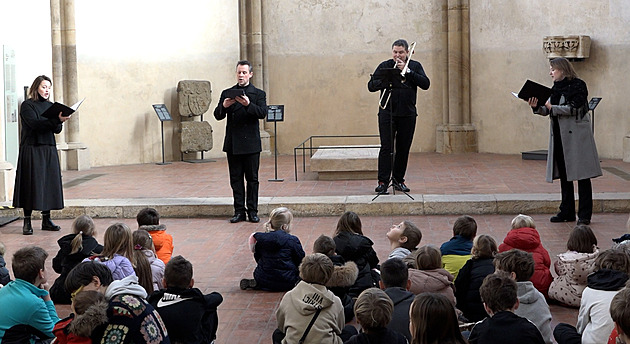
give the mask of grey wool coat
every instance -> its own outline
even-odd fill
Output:
[[[567,105],[564,96],[562,96],[558,105],[552,105],[552,109],[548,110],[545,106],[541,106],[533,112],[543,116],[557,116],[560,132],[568,182],[572,181],[597,177],[602,175],[602,172],[592,130],[590,114],[587,114],[581,118],[572,114],[572,110],[571,106]],[[546,181],[551,183],[555,179],[559,179],[560,177],[558,169],[554,160],[554,150],[553,129],[554,121],[550,119],[550,133],[546,172]]]

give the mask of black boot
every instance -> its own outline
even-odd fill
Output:
[[[23,231],[23,235],[31,235],[33,234],[33,230],[31,222],[31,217],[29,216],[25,216],[24,218]]]
[[[60,226],[56,225],[52,222],[50,217],[50,213],[42,213],[42,225],[41,229],[47,231],[58,231],[61,229]]]

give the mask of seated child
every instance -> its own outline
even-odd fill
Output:
[[[315,241],[313,247],[313,253],[322,253],[329,257],[333,263],[334,269],[332,276],[326,284],[326,287],[339,297],[344,307],[345,322],[349,322],[354,316],[354,310],[353,312],[354,302],[348,293],[350,288],[355,282],[358,275],[358,268],[354,262],[345,262],[343,257],[335,254],[335,243],[333,239],[325,235],[321,235]]]
[[[480,289],[480,293],[489,317],[478,323],[472,329],[469,339],[470,344],[502,343],[519,344],[541,344],[545,343],[543,338],[537,327],[528,320],[513,313],[519,306],[519,302],[517,296],[517,287],[516,282],[509,277],[502,274],[490,274],[485,279]]]
[[[96,261],[108,267],[112,273],[114,280],[120,280],[128,276],[136,275],[131,259],[133,259],[133,240],[132,233],[128,226],[123,223],[115,223],[107,228],[104,235],[104,245],[102,253],[84,259],[83,262],[90,261]]]
[[[53,269],[60,274],[50,289],[50,294],[51,298],[55,304],[71,304],[70,292],[66,291],[64,285],[68,272],[86,258],[95,255],[99,254],[103,251],[103,246],[99,244],[95,237],[96,231],[92,218],[86,215],[80,215],[73,222],[71,228],[72,233],[61,237],[57,242],[60,248],[57,254],[52,260]]]
[[[535,270],[531,280],[535,287],[547,298],[549,287],[553,279],[550,270],[551,260],[548,252],[542,245],[539,234],[535,228],[535,222],[530,216],[519,214],[512,221],[511,225],[512,229],[507,234],[502,244],[499,245],[499,252],[504,252],[514,248],[532,253],[535,261]]]
[[[299,239],[290,233],[293,216],[289,209],[282,207],[274,209],[270,214],[269,220],[265,225],[266,232],[257,232],[252,235],[254,241],[253,252],[257,265],[253,274],[254,279],[242,279],[239,287],[243,290],[251,288],[269,291],[284,291],[291,290],[299,280],[299,272],[298,268],[305,254]]]
[[[615,331],[619,340],[623,343],[630,343],[630,289],[626,288],[620,291],[613,299],[610,306],[610,312],[614,325]]]
[[[549,298],[573,307],[579,307],[582,293],[587,284],[587,276],[594,270],[594,262],[599,253],[597,246],[597,240],[593,232],[589,226],[585,225],[578,225],[571,231],[567,245],[567,251],[558,255],[558,259],[554,265],[557,276],[552,282],[549,289]]]
[[[149,294],[154,291],[158,291],[164,287],[162,281],[164,277],[165,267],[165,263],[157,257],[154,247],[154,245],[151,234],[143,230],[137,230],[133,232],[134,254],[137,254],[138,251],[145,256],[150,265],[152,281],[152,290],[146,290]]]
[[[471,251],[473,244],[473,240],[477,232],[477,222],[470,216],[465,215],[459,217],[455,222],[453,226],[453,236],[449,241],[442,244],[440,250],[442,257],[442,267],[448,271],[455,279],[459,271],[463,266],[471,257]]]
[[[390,243],[390,247],[391,251],[387,259],[395,258],[399,258],[403,259],[408,256],[414,251],[415,251],[421,240],[422,234],[418,227],[410,221],[404,221],[399,224],[392,226],[386,235]]]
[[[432,293],[424,293],[416,296],[411,306],[409,327],[413,340],[409,343],[438,343],[461,344],[467,344],[460,331],[457,316],[451,302],[444,295]]]
[[[362,332],[353,336],[343,344],[357,344],[361,343],[382,344],[406,344],[407,340],[405,336],[386,327],[390,323],[394,307],[393,303],[384,291],[376,288],[370,288],[363,291],[359,296],[355,304],[355,314],[358,324],[361,326]]]
[[[204,295],[198,288],[194,288],[193,267],[191,263],[181,256],[174,256],[166,265],[163,282],[165,288],[155,292],[149,296],[147,300],[159,313],[168,332],[171,342],[176,343],[191,343],[210,344],[215,340],[218,326],[217,308],[223,301],[222,295],[216,292]]]
[[[543,295],[538,290],[534,288],[533,283],[529,280],[534,272],[534,261],[532,254],[517,249],[513,249],[508,251],[497,254],[494,261],[496,271],[506,272],[517,284],[517,295],[519,302],[519,306],[514,313],[531,321],[539,330],[545,342],[549,344],[552,343],[552,339],[551,322],[552,318],[549,307]]]
[[[408,341],[412,340],[411,334],[409,328],[409,310],[415,296],[414,294],[408,291],[410,284],[408,276],[408,268],[401,258],[390,258],[381,264],[380,268],[381,278],[379,282],[379,287],[387,294],[394,304],[394,308],[391,320],[387,327],[391,330],[401,333],[406,337]]]
[[[419,269],[409,269],[409,279],[411,283],[409,290],[416,295],[426,292],[431,292],[443,294],[455,305],[455,301],[453,281],[453,276],[442,267],[442,261],[439,249],[432,245],[426,245],[419,248],[417,254],[416,265]]]
[[[343,307],[339,298],[324,286],[332,276],[334,268],[331,260],[325,254],[315,253],[304,257],[299,267],[299,273],[302,280],[292,289],[283,296],[276,313],[277,325],[278,327],[273,334],[273,343],[293,344],[306,340],[307,343],[338,344],[342,343],[358,331],[351,325],[344,326],[344,318]]]
[[[138,213],[136,218],[138,225],[138,229],[144,230],[151,234],[157,256],[161,260],[166,263],[170,260],[174,249],[173,238],[170,234],[166,233],[166,226],[159,223],[160,219],[159,213],[154,208],[144,208]]]
[[[9,283],[11,280],[9,272],[7,268],[6,267],[6,263],[4,259],[4,256],[6,248],[2,242],[0,242],[0,287],[5,285]]]
[[[493,259],[497,252],[497,243],[491,236],[483,234],[476,237],[473,242],[472,256],[460,270],[454,282],[457,307],[463,314],[466,319],[471,322],[477,322],[487,317],[479,291],[480,286],[487,275],[494,273],[495,269]]]
[[[559,344],[568,343],[606,343],[609,336],[614,328],[614,324],[609,311],[612,300],[626,284],[630,271],[630,257],[626,251],[619,249],[610,249],[600,253],[594,264],[594,272],[587,277],[587,285],[582,294],[580,307],[576,328],[563,322],[557,325],[553,333],[555,339]]]
[[[359,270],[359,274],[355,283],[350,289],[349,293],[352,297],[356,297],[365,289],[376,286],[378,282],[378,274],[371,271],[377,268],[379,261],[376,253],[373,248],[373,244],[372,240],[363,235],[361,221],[358,215],[354,212],[348,211],[339,218],[333,238],[336,245],[336,252],[343,257],[345,261],[351,261],[355,262]]]
[[[45,266],[45,262],[48,256],[47,252],[40,247],[28,246],[15,251],[12,261],[12,268],[15,279],[0,289],[0,343],[33,343],[37,340],[41,341],[54,337],[53,330],[54,326],[59,320],[53,303],[48,292],[47,273]]]
[[[88,344],[92,343],[91,336],[94,330],[98,327],[107,323],[107,308],[108,304],[103,294],[93,290],[79,292],[73,297],[71,305],[72,314],[68,317],[59,321],[55,326],[53,332],[56,337],[55,343],[66,344],[70,343],[83,344]]]

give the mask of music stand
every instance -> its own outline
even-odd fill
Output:
[[[372,77],[376,81],[380,81],[381,85],[386,85],[382,92],[390,92],[383,106],[382,101],[382,97],[379,101],[379,107],[384,110],[386,110],[391,96],[392,90],[398,88],[405,88],[409,87],[403,84],[402,79],[401,70],[397,68],[382,68],[376,70]],[[395,149],[395,140],[393,132],[393,113],[391,105],[389,108],[390,134],[390,176],[387,183],[387,187],[385,191],[377,194],[372,200],[373,201],[381,195],[389,194],[388,189],[394,186],[394,182],[397,186],[398,182],[393,176]],[[399,190],[413,200],[415,199],[405,191]],[[395,186],[393,189],[394,196],[396,192]]]
[[[268,179],[268,181],[273,182],[283,182],[283,179],[278,179],[278,173],[277,160],[278,156],[277,141],[277,122],[284,121],[284,105],[269,105],[268,108],[267,118],[267,122],[274,122],[274,168],[275,174],[273,179]]]
[[[589,101],[588,106],[589,110],[592,112],[592,116],[591,121],[592,121],[592,125],[593,137],[594,135],[594,124],[595,108],[597,107],[599,103],[602,99],[601,97],[594,97]]]
[[[169,162],[165,162],[165,158],[164,137],[164,132],[163,123],[166,121],[172,121],[172,118],[168,110],[164,104],[152,104],[153,107],[159,119],[161,124],[162,145],[162,162],[155,163],[158,165],[166,165],[171,163]]]

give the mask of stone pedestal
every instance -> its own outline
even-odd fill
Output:
[[[267,131],[263,130],[260,131],[262,150],[261,155],[264,156],[269,156],[272,154],[271,151],[271,142],[270,138],[271,136]],[[262,128],[262,123],[261,126]]]
[[[477,131],[473,125],[442,125],[437,127],[436,138],[436,151],[443,154],[460,153],[468,153],[477,152],[478,148],[477,139]]]
[[[380,145],[376,145],[371,148],[355,148],[352,146],[348,146],[337,148],[322,146],[314,154],[311,158],[311,170],[318,173],[318,179],[323,180],[342,180],[365,179],[377,179],[379,146]]]
[[[89,150],[86,145],[81,148],[71,148],[65,151],[65,162],[68,170],[76,170],[81,171],[90,169],[90,159]]]
[[[623,161],[626,162],[630,162],[630,133],[628,133],[623,139]]]

